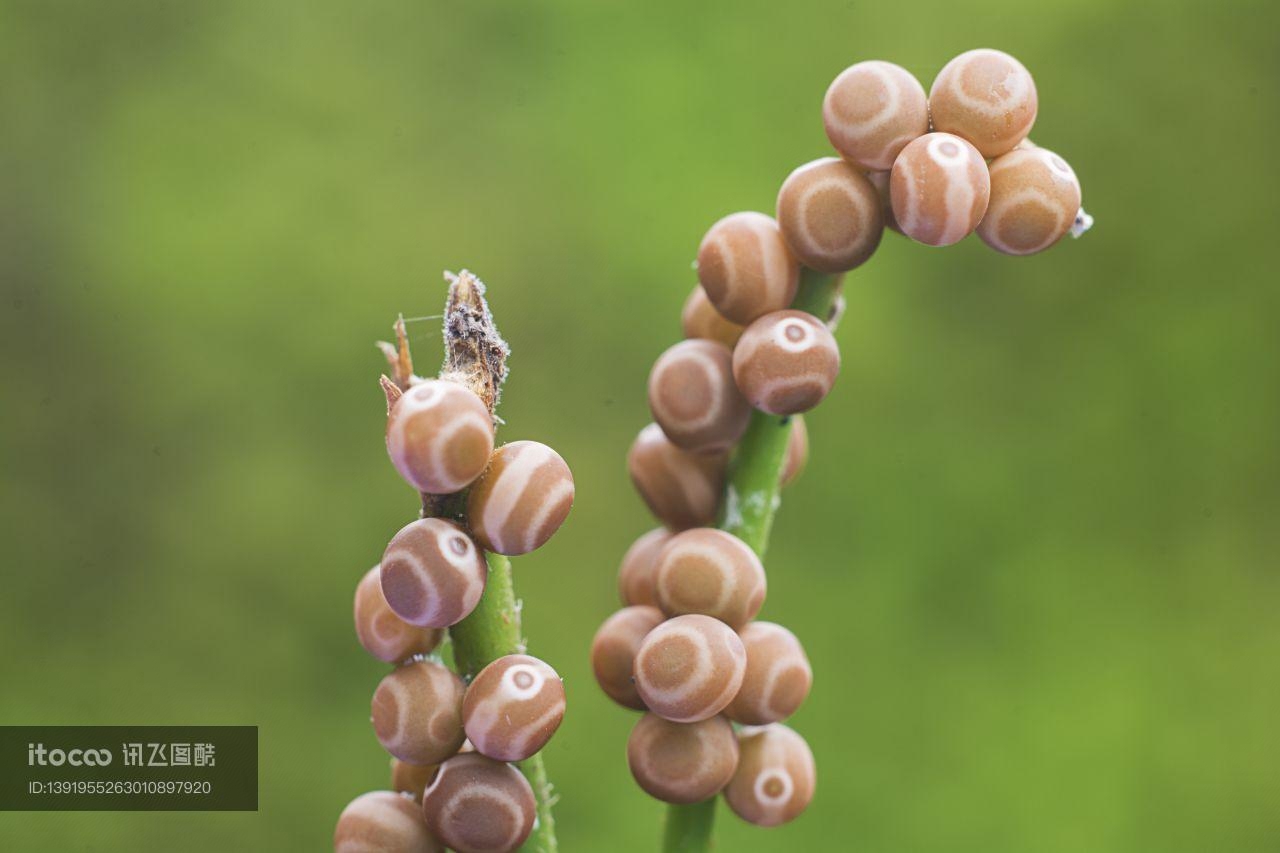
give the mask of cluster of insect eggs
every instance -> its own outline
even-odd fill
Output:
[[[732,348],[721,340],[691,337],[672,346],[656,360],[649,377],[648,394],[653,422],[640,431],[628,454],[628,471],[637,490],[653,514],[673,531],[713,524],[725,481],[728,454],[745,432],[753,409],[793,417],[816,406],[832,388],[839,368],[839,350],[827,326],[806,312],[784,309],[768,313],[741,330]],[[807,438],[801,417],[794,417],[783,482],[789,482],[800,472],[807,454]],[[691,296],[692,313],[686,309],[686,327],[696,334],[707,328],[705,318],[710,309],[700,285]]]
[[[530,836],[535,820],[535,797],[529,784],[517,768],[473,752],[463,752],[430,769],[430,779],[420,790],[376,791],[358,797],[343,810],[334,832],[335,853],[373,853],[377,851],[396,851],[400,853],[443,853],[446,849],[476,853],[516,850]]]
[[[698,284],[681,313],[686,339],[661,354],[650,374],[647,398],[660,434],[643,432],[631,451],[630,471],[642,496],[664,523],[676,528],[708,523],[723,475],[723,454],[743,436],[752,408],[776,415],[792,415],[813,409],[830,391],[840,368],[839,349],[822,319],[789,309],[797,293],[802,267],[839,275],[862,265],[876,251],[886,225],[928,245],[952,245],[975,231],[989,245],[1008,254],[1030,254],[1050,247],[1072,228],[1080,208],[1080,185],[1071,167],[1058,155],[1027,140],[1039,107],[1034,79],[1017,59],[1000,51],[981,49],[955,56],[938,74],[929,93],[906,69],[884,61],[861,61],[837,75],[822,101],[824,127],[839,156],[822,158],[796,168],[780,186],[774,217],[751,211],[732,213],[710,226],[697,252]]]
[[[479,672],[469,685],[441,663],[421,657],[438,643],[438,631],[417,628],[401,621],[398,636],[405,638],[399,648],[415,655],[386,675],[377,687],[370,706],[375,737],[391,756],[392,791],[366,795],[349,806],[335,830],[335,850],[383,849],[358,845],[389,832],[417,840],[421,834],[406,824],[404,806],[389,803],[388,797],[402,798],[412,806],[413,824],[422,826],[429,846],[389,847],[385,849],[493,851],[512,851],[526,840],[535,820],[535,799],[528,780],[508,762],[522,761],[542,749],[560,726],[566,706],[562,680],[552,667],[531,655],[515,654],[497,659]],[[395,617],[367,575],[357,591],[356,611],[357,633],[364,645],[383,659],[390,654],[386,627],[374,643],[366,643],[372,624],[394,625]]]
[[[509,763],[527,759],[544,747],[564,719],[565,695],[561,679],[552,667],[537,658],[516,653],[491,662],[468,684],[440,662],[426,658],[440,643],[445,629],[465,619],[476,608],[487,583],[486,550],[511,556],[541,547],[561,525],[573,504],[574,486],[569,468],[554,450],[534,441],[516,441],[494,449],[493,420],[479,396],[453,381],[418,380],[392,405],[387,424],[387,450],[395,468],[408,483],[426,495],[453,495],[466,490],[464,522],[428,517],[408,523],[391,538],[380,563],[365,574],[355,590],[354,615],[357,639],[372,656],[397,666],[380,681],[370,705],[375,736],[392,757],[390,791],[368,793],[349,804],[335,828],[335,850],[481,851],[488,853],[515,850],[528,838],[535,821],[535,798],[528,780]]]
[[[535,441],[516,441],[495,449],[493,418],[477,395],[459,383],[431,378],[415,383],[391,406],[385,438],[390,459],[403,478],[425,495],[455,495],[465,490],[465,522],[428,517],[406,524],[387,544],[378,572],[385,603],[404,624],[425,629],[447,628],[467,617],[476,607],[487,583],[486,551],[507,555],[522,555],[545,545],[567,517],[574,499],[574,480],[566,463],[553,449]],[[393,662],[404,658],[387,656],[398,649],[394,644],[374,655]],[[370,624],[361,637],[378,636],[378,626]],[[380,628],[383,633],[402,630],[389,623]]]
[[[746,820],[765,826],[791,819],[805,809],[813,793],[813,759],[802,738],[780,723],[798,709],[809,692],[813,674],[803,649],[793,633],[776,624],[754,620],[764,600],[766,583],[763,567],[751,548],[730,534],[712,528],[693,528],[675,533],[662,528],[642,535],[624,557],[619,573],[619,589],[625,606],[607,619],[592,640],[591,659],[594,674],[604,693],[622,706],[643,712],[626,745],[628,764],[637,783],[649,794],[668,803],[694,803],[724,793],[731,808]],[[762,737],[774,747],[762,751],[751,738]],[[732,722],[747,726],[736,734]]]
[[[1080,209],[1081,191],[1077,176],[1061,156],[1032,144],[1027,137],[1038,114],[1038,95],[1033,77],[1017,59],[998,50],[978,49],[954,57],[938,74],[928,92],[905,68],[883,61],[862,61],[841,72],[830,85],[823,102],[823,120],[829,140],[840,156],[796,169],[779,195],[779,217],[784,229],[809,236],[792,241],[807,262],[823,263],[822,247],[849,244],[878,241],[879,227],[864,211],[872,190],[879,201],[881,223],[929,246],[952,245],[975,231],[987,245],[1006,254],[1027,255],[1048,249],[1069,231]],[[835,213],[836,206],[859,207],[860,215]]]
[[[715,519],[729,450],[741,439],[753,408],[781,416],[812,410],[830,391],[839,369],[839,350],[824,322],[790,308],[803,266],[838,274],[860,266],[876,251],[886,226],[926,245],[951,245],[974,231],[992,248],[1018,256],[1043,251],[1068,233],[1080,207],[1080,184],[1065,159],[1027,139],[1039,106],[1034,81],[1019,61],[1000,51],[975,49],[947,62],[928,93],[908,71],[885,61],[860,62],[839,74],[825,94],[822,119],[838,156],[816,160],[792,171],[779,190],[775,218],[752,212],[735,213],[713,224],[698,250],[699,281],[681,315],[687,339],[664,352],[650,373],[649,402],[655,421],[636,440],[627,459],[632,478],[651,511],[670,528],[642,536],[624,559],[619,581],[626,607],[605,621],[592,644],[592,663],[603,690],[621,705],[646,711],[628,744],[629,763],[643,788],[663,800],[692,803],[723,790],[732,808],[752,822],[770,825],[794,818],[813,794],[813,760],[802,738],[780,724],[807,696],[811,674],[800,643],[783,627],[751,620],[764,597],[764,572],[718,532],[703,528]],[[398,472],[421,493],[452,494],[468,488],[467,529],[451,521],[423,519],[404,526],[356,591],[357,634],[363,646],[382,661],[399,662],[430,653],[445,628],[468,616],[482,595],[487,574],[483,551],[520,555],[543,545],[562,523],[573,501],[573,476],[556,452],[533,441],[494,448],[492,420],[480,399],[456,383],[428,379],[412,387],[395,405],[388,420],[387,447]],[[432,661],[416,660],[388,675],[373,699],[378,738],[402,763],[397,786],[421,787],[425,815],[436,814],[437,837],[460,849],[510,849],[525,840],[533,819],[533,795],[520,773],[504,763],[543,746],[563,715],[563,689],[549,666],[532,659],[496,661],[469,686]],[[385,824],[412,840],[417,829],[396,824],[404,810],[390,793],[378,792],[357,799],[344,811],[335,840],[363,838]],[[477,784],[503,792],[504,821],[468,819],[466,788]],[[487,689],[527,698],[517,731],[502,730],[492,696],[471,695],[483,678]],[[796,420],[783,479],[793,479],[808,452],[802,421]],[[484,744],[476,753],[457,753],[468,735]],[[679,767],[651,760],[658,755],[689,759]],[[434,709],[426,718],[403,711],[411,706]],[[749,725],[735,736],[727,720]]]

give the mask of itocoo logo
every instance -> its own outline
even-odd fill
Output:
[[[35,766],[107,766],[113,761],[112,753],[106,749],[72,749],[68,751],[57,749],[47,750],[43,743],[29,744],[28,751],[28,766]]]

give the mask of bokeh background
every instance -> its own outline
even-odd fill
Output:
[[[571,712],[547,753],[565,851],[654,851],[663,809],[632,785],[622,751],[633,718],[596,691],[586,660],[591,633],[616,604],[613,572],[624,548],[652,523],[626,480],[623,454],[647,416],[643,387],[650,361],[676,338],[697,242],[711,221],[738,208],[771,211],[777,186],[794,165],[830,153],[820,123],[820,98],[835,73],[860,58],[896,60],[927,84],[950,56],[977,45],[1010,50],[1033,70],[1042,102],[1033,137],[1073,163],[1098,226],[1088,237],[1027,260],[996,255],[976,240],[934,251],[889,234],[876,258],[848,278],[842,378],[811,422],[811,469],[787,494],[769,557],[771,592],[763,616],[793,626],[813,659],[817,686],[793,724],[813,744],[821,783],[810,812],[789,827],[764,832],[719,813],[722,851],[1267,851],[1280,844],[1280,579],[1280,350],[1276,274],[1280,54],[1275,6],[1264,2],[685,3],[681,2],[129,3],[0,3],[0,447],[0,724],[250,723],[261,726],[260,812],[246,814],[0,814],[0,846],[7,850],[323,850],[346,801],[386,782],[386,761],[368,727],[368,697],[385,669],[358,648],[349,622],[352,587],[416,504],[384,457],[377,340],[397,314],[437,315],[445,292],[439,271],[468,266],[487,280],[498,321],[514,349],[502,435],[549,442],[573,465],[580,495],[570,520],[549,546],[515,564],[531,648],[565,675]],[[411,325],[420,365],[439,358],[438,322]]]

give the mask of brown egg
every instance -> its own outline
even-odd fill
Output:
[[[398,668],[383,678],[374,694],[372,702],[372,720],[375,733],[383,748],[397,758],[415,764],[437,764],[455,753],[463,743],[462,705],[465,687],[460,678],[442,665],[433,661],[419,661]]]
[[[639,433],[628,454],[628,469],[634,485],[651,512],[666,525],[677,530],[713,523],[719,507],[728,457],[718,454],[696,454],[683,451],[670,442],[657,424],[650,424]]]
[[[380,566],[374,566],[363,577],[357,587],[354,599],[354,620],[357,637],[363,648],[376,658],[388,663],[400,663],[415,655],[426,654],[438,646],[443,636],[442,629],[414,626],[404,621],[390,608],[382,591],[380,579]]]
[[[593,638],[590,655],[593,672],[602,691],[620,705],[637,710],[645,710],[646,706],[640,698],[633,679],[635,659],[644,637],[666,619],[665,615],[656,607],[644,605],[624,607],[610,616],[600,627]]]
[[[409,798],[389,791],[375,791],[358,796],[341,813],[333,835],[335,853],[441,853],[445,848],[431,836],[416,803]]]
[[[696,803],[713,797],[728,784],[738,764],[738,743],[731,724],[722,715],[692,723],[674,723],[648,712],[638,720],[628,739],[627,756],[632,775],[643,790],[661,801],[678,804]]]
[[[765,599],[766,583],[764,568],[752,549],[732,534],[712,528],[696,528],[676,534],[662,549],[657,558],[656,588],[661,608],[667,615],[700,614],[714,617],[736,629],[746,624],[760,609]]]
[[[473,533],[482,546],[490,551],[510,556],[528,553],[542,546],[556,532],[568,515],[573,504],[575,489],[572,474],[564,460],[550,447],[534,441],[517,441],[504,445],[495,452],[488,467],[470,491],[467,504],[468,519]]]
[[[655,587],[656,559],[661,548],[672,536],[671,532],[663,528],[657,528],[642,535],[633,543],[623,557],[618,574],[618,583],[620,598],[624,605],[657,605],[657,595]]]
[[[757,409],[776,415],[794,414],[810,410],[821,402],[832,388],[839,372],[840,358],[838,346],[828,328],[815,317],[803,311],[787,310],[766,315],[748,327],[734,352],[733,369],[736,382],[747,400]]]
[[[538,658],[522,654],[512,654],[498,659],[483,668],[467,688],[463,708],[465,734],[477,751],[493,759],[503,761],[522,761],[540,750],[550,739],[562,721],[566,706],[565,693],[562,680],[553,668]]]
[[[752,410],[739,391],[733,379],[731,350],[723,344],[707,340],[684,340],[667,349],[655,362],[648,379],[648,401],[654,419],[672,443],[686,451],[700,453],[722,453],[732,448],[745,432]]]
[[[704,237],[698,251],[697,262],[699,280],[708,298],[719,313],[735,323],[746,324],[764,314],[789,306],[795,296],[799,280],[799,266],[786,244],[776,222],[764,213],[740,212],[725,217],[715,223]]]
[[[1037,95],[1034,81],[1027,69],[1014,57],[997,50],[979,49],[966,52],[954,58],[940,71],[931,88],[929,102],[932,124],[935,130],[957,135],[971,142],[984,157],[996,157],[1014,148],[1030,131],[1037,114]]]
[[[895,217],[903,233],[915,241],[932,246],[951,245],[961,240],[975,229],[986,211],[990,192],[990,179],[985,161],[974,147],[960,137],[945,133],[930,133],[912,142],[902,153],[893,168],[890,185],[891,201]]]
[[[636,656],[634,675],[639,696],[654,713],[673,722],[695,722],[709,718],[721,712],[736,695],[745,672],[745,650],[739,636],[725,623],[705,615],[683,615],[670,619],[652,630],[643,640]]]
[[[923,86],[908,71],[892,63],[874,60],[857,63],[839,74],[828,88],[823,104],[823,118],[828,138],[844,158],[866,170],[888,170],[900,151],[911,141],[927,132],[929,120],[927,98]]]
[[[735,345],[743,330],[742,326],[725,318],[717,312],[711,303],[701,285],[695,285],[683,306],[682,315],[682,327],[684,335],[690,339],[705,339],[717,341],[731,348]]]
[[[514,766],[487,758],[477,752],[456,756],[443,763],[435,779],[423,795],[422,811],[429,830],[449,848],[460,853],[508,853],[520,847],[531,833],[536,818],[536,801],[530,784]]]
[[[390,761],[392,789],[397,792],[410,794],[414,799],[415,815],[421,817],[416,806],[421,800],[425,789],[434,777],[438,769],[439,764],[418,765],[405,762],[393,757]]]
[[[426,518],[412,522],[398,531],[388,544],[381,563],[380,582],[385,600],[396,615],[413,626],[440,628],[456,624],[472,612],[480,599],[487,581],[487,566],[483,554],[471,537],[455,523],[437,518]]]
[[[792,426],[782,470],[780,476],[780,485],[784,487],[795,481],[803,471],[807,462],[809,451],[809,443],[806,423],[802,416],[796,415],[791,420]]]
[[[861,265],[873,254],[880,242],[883,231],[883,220],[879,197],[874,186],[860,169],[838,158],[829,157],[816,160],[796,168],[782,184],[777,200],[777,222],[792,252],[801,263],[815,270],[833,273],[848,271]]]
[[[781,721],[792,715],[807,697],[812,684],[812,670],[801,644],[792,632],[777,624],[766,622],[752,622],[739,631],[746,650],[747,662],[743,685],[725,713],[735,722],[751,725],[762,725]]]
[[[979,236],[988,246],[1009,255],[1030,255],[1050,247],[1070,230],[1081,204],[1081,188],[1074,171],[1061,157],[1049,150],[1032,146],[1016,149],[993,160],[989,167],[991,178],[991,199],[985,216],[977,229]]]
[[[429,379],[414,385],[393,405],[388,417],[386,436],[387,449],[394,466],[404,479],[420,491],[433,494],[453,494],[471,484],[485,468],[494,445],[493,422],[487,408],[477,395],[461,385],[450,381]]]
[[[901,235],[902,231],[893,213],[890,192],[890,186],[891,170],[866,172],[866,176],[875,188],[880,199],[882,218],[885,226]]]
[[[784,725],[774,724],[760,728],[743,729],[739,733],[740,756],[737,770],[724,792],[727,803],[738,816],[752,824],[767,827],[783,824],[795,818],[807,808],[815,790],[815,769],[812,753],[802,737]]]

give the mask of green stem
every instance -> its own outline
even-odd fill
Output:
[[[485,590],[475,610],[463,620],[449,629],[457,673],[468,681],[489,663],[506,655],[525,652],[521,632],[520,606],[515,595],[510,562],[507,557],[492,553],[487,555],[489,574]],[[558,850],[552,808],[554,801],[541,753],[518,764],[534,790],[537,806],[537,823],[533,833],[523,849],[540,853],[554,853]]]
[[[773,518],[779,504],[780,480],[791,430],[791,418],[755,411],[752,415],[748,428],[738,445],[725,488],[720,528],[744,540],[762,559],[766,550]],[[701,803],[668,806],[663,853],[703,853],[711,848],[716,798]],[[809,312],[826,321],[838,295],[840,277],[803,269],[799,291],[792,307]]]
[[[549,782],[541,752],[520,763],[520,768],[529,780],[535,792],[537,820],[533,834],[524,847],[532,853],[558,853],[558,844],[555,832],[555,822],[552,808],[556,799]]]
[[[824,322],[828,320],[842,288],[844,274],[831,274],[818,272],[807,268],[802,268],[801,280],[797,295],[792,305],[793,309],[806,311],[816,316]]]
[[[457,673],[468,681],[489,663],[506,655],[516,653],[522,649],[519,611],[516,602],[509,558],[491,552],[487,557],[489,572],[485,589],[475,609],[463,620],[449,629]]]
[[[701,802],[685,805],[673,805],[669,807],[665,826],[663,850],[667,853],[698,853],[710,849],[716,804],[716,797]]]

